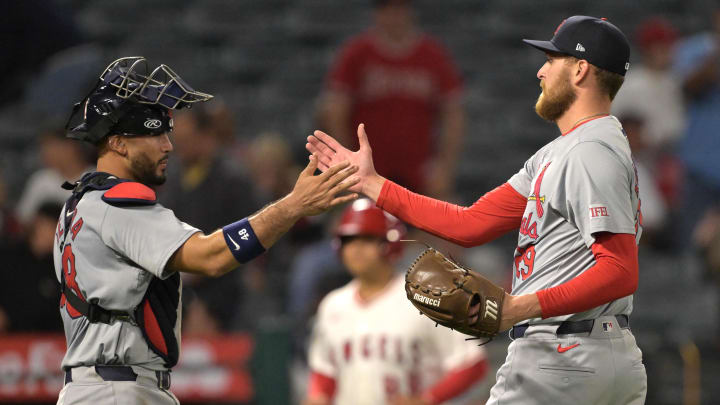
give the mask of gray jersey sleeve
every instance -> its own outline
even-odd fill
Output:
[[[165,271],[165,265],[175,251],[193,234],[200,231],[196,228],[189,225],[177,219],[172,211],[159,204],[151,206],[118,207],[109,205],[101,226],[101,238],[106,245],[124,257],[160,278],[166,278],[173,273]]]
[[[528,196],[530,193],[530,189],[532,181],[535,175],[536,167],[535,161],[540,153],[540,150],[526,161],[523,167],[507,181],[518,193],[524,196]]]
[[[634,180],[632,167],[623,162],[621,157],[607,146],[599,142],[590,141],[579,143],[570,150],[563,160],[557,163],[563,165],[559,169],[559,175],[555,177],[555,184],[550,185],[556,206],[561,215],[576,226],[581,234],[586,245],[590,247],[595,241],[593,234],[599,232],[606,232],[635,234],[635,211],[633,194]]]

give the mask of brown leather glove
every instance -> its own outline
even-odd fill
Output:
[[[463,267],[433,248],[428,248],[412,264],[406,274],[406,288],[407,297],[420,312],[439,324],[472,336],[489,338],[498,334],[505,290],[476,272]],[[471,324],[469,314],[470,308],[480,304],[477,320]]]

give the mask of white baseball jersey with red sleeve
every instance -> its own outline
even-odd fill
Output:
[[[384,404],[395,395],[419,395],[449,370],[456,369],[482,360],[485,356],[485,351],[474,342],[465,340],[467,336],[443,327],[438,327],[428,318],[420,315],[407,299],[402,276],[396,276],[380,295],[367,302],[358,295],[358,282],[354,281],[328,294],[319,306],[309,353],[309,363],[312,371],[334,379],[337,387],[334,400],[336,404]]]

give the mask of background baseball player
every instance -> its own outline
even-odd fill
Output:
[[[54,259],[56,275],[62,286],[61,311],[67,342],[67,351],[62,362],[65,373],[65,383],[57,404],[174,404],[178,401],[170,391],[169,369],[177,363],[179,352],[181,271],[219,276],[260,254],[269,247],[302,216],[314,214],[353,199],[356,195],[336,196],[354,183],[344,181],[354,170],[345,163],[315,177],[316,159],[312,157],[290,194],[249,217],[207,235],[177,219],[172,212],[157,203],[153,187],[164,182],[166,164],[173,147],[168,136],[172,128],[170,109],[208,100],[213,96],[195,91],[165,65],[150,71],[144,58],[132,57],[113,62],[103,73],[97,85],[83,102],[77,104],[69,123],[69,137],[93,143],[98,149],[97,172],[88,173],[77,183],[64,185],[74,191],[61,213],[55,240]]]
[[[629,45],[624,34],[607,20],[575,15],[563,21],[550,41],[524,41],[546,53],[546,61],[537,73],[542,91],[535,108],[539,116],[556,124],[562,135],[538,150],[508,182],[483,196],[470,207],[461,207],[417,195],[379,176],[373,168],[370,146],[362,125],[358,128],[360,151],[352,153],[318,130],[308,139],[307,149],[320,154],[321,169],[346,158],[358,165],[361,182],[353,188],[376,200],[378,206],[412,224],[467,247],[486,243],[509,231],[520,228],[514,260],[513,295],[506,295],[502,313],[501,331],[513,326],[507,360],[499,371],[488,404],[514,403],[531,404],[643,404],[647,386],[641,353],[630,330],[628,317],[632,310],[632,293],[637,289],[638,271],[637,241],[642,229],[638,181],[627,139],[617,119],[609,114],[611,103],[629,66]]]
[[[404,230],[402,225],[396,219],[375,206],[370,199],[358,199],[346,208],[335,231],[342,261],[354,278],[350,283],[328,294],[320,304],[309,351],[311,374],[306,405],[337,404],[437,404],[459,395],[485,376],[488,366],[484,350],[475,343],[465,341],[466,336],[445,328],[436,328],[432,321],[420,316],[405,296],[403,275],[397,273],[393,264],[401,249],[399,240]]]

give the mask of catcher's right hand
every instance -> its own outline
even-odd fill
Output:
[[[492,337],[498,333],[500,327],[505,291],[481,275],[457,264],[433,248],[428,248],[413,262],[406,275],[406,288],[407,297],[419,311],[439,324],[476,337]]]

